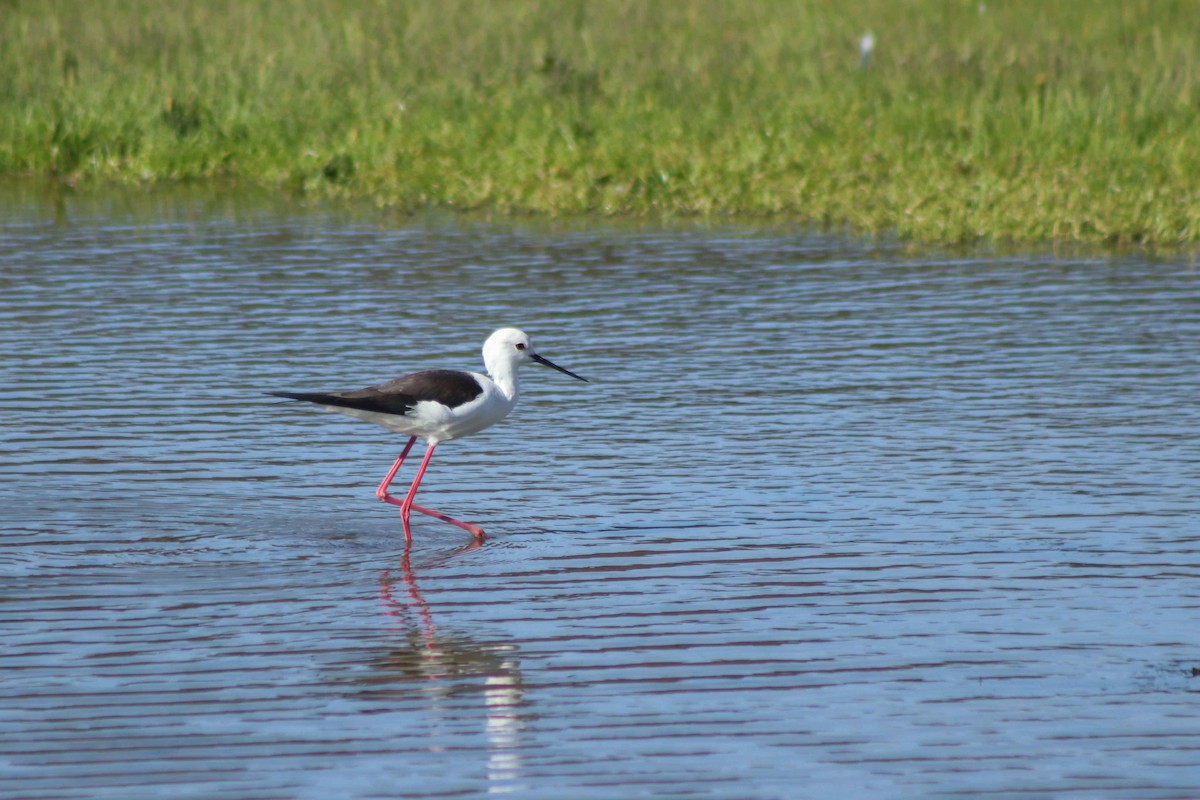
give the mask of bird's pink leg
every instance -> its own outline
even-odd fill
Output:
[[[432,442],[428,447],[423,459],[401,509],[402,520],[405,525],[407,538],[409,508],[420,512],[456,526],[471,533],[476,538],[482,540],[485,536],[484,531],[477,526],[453,518],[438,511],[417,505],[413,501],[421,480],[431,458],[436,444]]]
[[[402,505],[402,501],[396,499],[388,494],[387,489],[406,458],[416,440],[416,436],[411,437],[377,489],[376,494],[377,498],[384,502],[396,505]]]
[[[411,542],[410,511],[415,510],[459,527],[467,531],[481,541],[485,536],[484,531],[477,526],[455,519],[435,510],[416,505],[413,501],[426,469],[431,459],[436,443],[429,445],[408,492],[402,502],[387,493],[387,489],[411,448],[417,437],[412,437],[376,491],[377,497],[385,502],[400,506],[400,514],[407,542]]]

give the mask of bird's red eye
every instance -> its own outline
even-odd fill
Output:
[[[517,350],[522,350],[526,349],[526,344],[524,343],[517,343],[515,346]]]

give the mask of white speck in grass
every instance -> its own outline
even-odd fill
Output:
[[[860,58],[859,64],[860,68],[865,68],[869,66],[870,59],[875,45],[875,38],[872,32],[868,32],[860,38],[859,44]]]

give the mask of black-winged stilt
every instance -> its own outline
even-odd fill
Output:
[[[485,342],[482,351],[487,374],[441,369],[420,371],[360,390],[340,392],[268,392],[274,396],[313,403],[328,409],[379,425],[411,437],[375,492],[380,500],[400,507],[406,541],[411,541],[410,510],[416,510],[457,526],[482,539],[485,535],[481,528],[414,503],[414,497],[437,444],[481,431],[504,418],[515,406],[519,393],[518,366],[534,361],[582,381],[586,379],[549,361],[536,353],[528,336],[516,328],[503,328],[494,332]],[[405,498],[401,501],[387,493],[387,489],[418,437],[426,439],[427,449]]]

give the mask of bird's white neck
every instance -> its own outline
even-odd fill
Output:
[[[506,363],[502,364],[488,364],[488,375],[508,400],[512,401],[516,399],[519,389],[519,383],[516,365]]]

